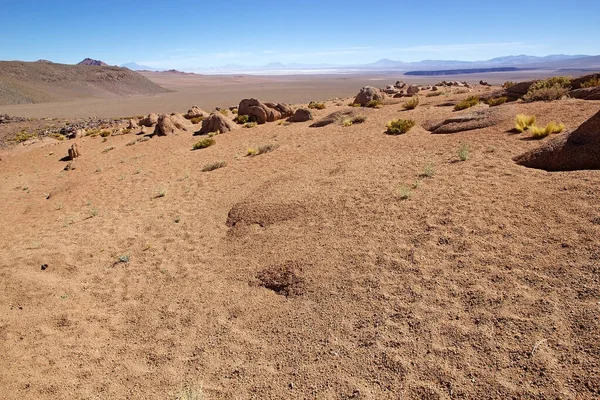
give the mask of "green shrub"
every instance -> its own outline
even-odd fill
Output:
[[[461,161],[466,161],[469,157],[470,148],[468,144],[464,143],[459,147],[458,153],[457,151],[458,156]]]
[[[406,110],[410,110],[414,109],[418,106],[419,102],[419,98],[417,96],[413,96],[411,99],[403,104],[403,108]]]
[[[342,120],[342,126],[346,127],[354,124],[358,124],[362,123],[366,121],[367,117],[362,115],[346,118]]]
[[[321,110],[326,108],[326,105],[322,102],[316,102],[312,101],[308,104],[308,108],[311,109],[316,109]]]
[[[205,138],[197,142],[193,145],[193,150],[203,149],[211,146],[215,144],[216,142],[213,138],[209,137],[210,138]]]
[[[571,88],[571,77],[557,76],[547,79],[538,81],[531,85],[527,93],[521,98],[526,102],[559,100],[568,94],[568,93]]]
[[[582,88],[589,88],[596,87],[600,86],[600,78],[598,77],[594,77],[584,82],[579,86]]]
[[[484,102],[490,106],[497,106],[506,103],[507,99],[508,101],[507,97],[500,97],[496,98],[489,98]]]
[[[207,172],[215,170],[226,166],[226,162],[224,161],[218,161],[211,163],[207,164],[202,168],[202,172]]]
[[[20,143],[28,140],[37,137],[37,134],[33,133],[29,133],[25,130],[20,130],[15,136],[13,140],[14,141]]]
[[[528,129],[535,124],[536,118],[534,115],[530,116],[523,114],[518,114],[515,119],[515,130],[519,132],[523,132]]]
[[[384,106],[380,100],[370,100],[365,106],[369,108],[380,108]]]
[[[104,130],[100,132],[99,131],[99,135],[104,138],[110,136],[112,132]]]
[[[454,107],[454,111],[458,111],[473,107],[479,104],[479,98],[476,96],[469,96],[468,98],[460,102]]]
[[[234,119],[234,123],[235,122],[239,124],[244,124],[248,122],[249,122],[250,118],[248,115],[242,115],[238,114]]]
[[[409,131],[413,127],[417,124],[412,120],[397,119],[387,122],[387,129],[386,133],[392,135],[398,135],[403,134]]]
[[[257,122],[253,122],[255,121],[251,122],[248,122],[244,124],[244,127],[247,128],[252,128],[257,126]]]

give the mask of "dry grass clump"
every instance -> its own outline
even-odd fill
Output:
[[[342,120],[342,126],[346,127],[354,124],[358,124],[362,123],[366,121],[367,117],[362,115],[358,115],[350,118],[346,118]]]
[[[502,88],[506,89],[507,88],[515,85],[516,83],[517,82],[510,81],[506,81],[502,86]]]
[[[226,109],[221,109],[219,110],[218,110],[222,115],[227,116],[229,115],[229,111]]]
[[[207,172],[215,170],[226,166],[226,162],[224,161],[217,161],[205,165],[202,169],[202,172]]]
[[[234,123],[235,122],[238,124],[244,124],[249,122],[250,121],[250,117],[247,115],[242,115],[238,114],[234,119]]]
[[[458,111],[466,109],[475,106],[480,103],[479,102],[479,98],[476,96],[469,96],[468,98],[464,100],[459,103],[454,107],[454,111]]]
[[[248,122],[244,124],[244,127],[247,128],[252,128],[257,126],[257,122],[251,121],[253,122]]]
[[[534,139],[541,139],[548,136],[553,133],[558,133],[562,132],[565,128],[564,124],[552,121],[543,128],[533,125],[528,129],[531,133],[531,137]]]
[[[197,116],[199,117],[194,117],[190,119],[190,122],[193,124],[198,124],[203,121],[204,117],[202,116]]]
[[[426,97],[436,97],[441,95],[445,92],[439,91],[433,91],[435,92],[431,92],[426,95]]]
[[[405,110],[410,110],[414,109],[418,106],[419,102],[419,98],[417,96],[413,96],[412,98],[403,104],[404,111]]]
[[[584,82],[579,86],[582,88],[589,88],[596,87],[600,86],[600,78],[598,77],[594,77]]]
[[[37,137],[37,134],[33,133],[29,133],[25,130],[20,130],[15,136],[13,140],[14,141],[20,143]]]
[[[117,148],[115,146],[111,146],[106,148],[101,152],[103,153],[107,153]]]
[[[208,137],[210,138],[205,138],[197,142],[193,145],[193,150],[203,149],[211,146],[215,144],[216,142],[214,138]]]
[[[277,144],[267,144],[265,145],[259,146],[257,149],[253,148],[249,148],[247,151],[247,156],[255,156],[267,153],[272,151],[278,148],[280,146]]]
[[[392,120],[387,123],[387,129],[386,133],[392,135],[398,135],[403,134],[409,131],[416,124],[414,120],[395,119],[397,120]]]
[[[547,79],[538,81],[531,85],[527,93],[521,98],[526,102],[559,100],[566,96],[571,88],[571,77],[557,76]]]
[[[372,108],[381,108],[383,107],[383,103],[379,100],[370,100],[365,106],[365,107]],[[359,104],[358,106],[360,106]]]
[[[49,136],[57,140],[61,141],[65,140],[66,136],[59,133],[53,133],[49,135]]]
[[[100,132],[99,131],[99,135],[104,138],[110,136],[111,134],[111,132],[106,130],[104,130]]]
[[[522,133],[523,132],[527,130],[532,126],[535,124],[536,119],[535,115],[527,116],[529,115],[522,114],[518,114],[515,119],[515,130]]]
[[[507,97],[499,97],[497,98],[490,98],[485,101],[485,103],[492,107],[495,106],[497,106],[506,103],[507,99],[508,101]]]
[[[326,105],[322,102],[316,102],[312,101],[308,104],[308,108],[311,109],[316,109],[321,110],[326,108]]]
[[[470,150],[470,146],[466,143],[463,143],[459,148],[457,154],[461,162],[462,161],[466,161],[469,157]]]

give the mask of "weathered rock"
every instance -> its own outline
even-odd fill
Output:
[[[310,127],[323,127],[335,123],[340,123],[343,119],[347,118],[351,118],[358,115],[354,110],[346,110],[344,111],[338,111],[334,112],[310,125]]]
[[[74,143],[68,150],[68,157],[71,161],[80,156],[80,152],[79,152],[77,143]]]
[[[512,106],[500,108],[487,108],[482,110],[472,111],[465,114],[459,115],[443,120],[433,120],[427,121],[422,125],[424,129],[434,134],[446,134],[484,128],[496,125],[506,120],[514,117],[514,111]]]
[[[181,130],[188,131],[193,129],[193,124],[181,114],[180,114],[175,113],[170,115],[171,120],[177,129]]]
[[[574,89],[578,89],[582,87],[582,84],[586,83],[593,79],[600,79],[600,73],[594,73],[592,74],[591,74],[572,79],[571,82],[571,87]]]
[[[211,132],[217,132],[224,133],[239,128],[237,124],[228,118],[223,115],[219,112],[213,112],[206,118],[202,122],[202,126],[198,134],[207,134]]]
[[[85,130],[83,129],[77,129],[67,133],[66,136],[69,139],[73,139],[77,138],[82,137],[85,135]]]
[[[158,118],[157,123],[155,127],[154,134],[161,136],[166,136],[174,133],[178,129],[173,122],[170,115],[165,114],[161,114]]]
[[[383,101],[385,98],[385,93],[379,89],[374,87],[368,86],[364,86],[357,95],[354,100],[354,104],[359,104],[362,106],[366,106],[369,102],[374,101]]]
[[[399,93],[399,89],[392,85],[387,85],[385,89],[383,89],[383,92],[389,95],[394,95],[398,93]]]
[[[569,96],[573,98],[581,99],[586,100],[600,100],[600,87],[593,87],[589,88],[581,88],[569,91]]]
[[[139,126],[139,120],[135,119],[130,119],[128,123],[127,129],[137,129]]]
[[[407,84],[403,81],[398,80],[394,85],[395,88],[399,89],[403,89],[406,85]]]
[[[437,86],[432,86],[431,90],[434,91],[438,91],[439,90]]]
[[[68,171],[76,169],[76,162],[73,160],[67,163],[64,168],[65,171]]]
[[[208,116],[209,114],[195,105],[193,105],[187,112],[184,116],[187,119],[202,117],[204,118]]]
[[[293,110],[288,104],[282,103],[270,103],[268,102],[264,104],[266,105],[266,106],[279,112],[280,114],[280,118],[285,118],[289,117],[293,114]]]
[[[491,86],[488,82],[481,80],[480,80],[479,84],[483,86]]]
[[[151,127],[152,127],[158,123],[159,116],[155,113],[150,113],[149,115],[141,119],[139,123],[140,126]]]
[[[313,116],[311,110],[306,108],[300,108],[289,118],[289,122],[305,122],[313,119]]]
[[[252,98],[250,99],[243,99],[240,103],[238,109],[238,115],[248,115],[252,121],[254,121],[259,124],[263,124],[266,122],[272,122],[276,120],[281,118],[281,113],[273,108],[269,108],[268,106],[257,99]]]
[[[414,85],[410,85],[407,90],[407,94],[412,96],[413,95],[417,94],[420,90],[418,86]]]
[[[539,148],[525,153],[515,158],[514,161],[518,164],[526,167],[552,171],[595,170],[600,170],[600,111],[574,130],[573,132],[564,134],[550,140]]]

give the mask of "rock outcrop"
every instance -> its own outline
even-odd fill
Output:
[[[353,103],[358,104],[362,106],[366,106],[369,102],[374,101],[383,101],[386,97],[384,92],[377,88],[369,86],[364,86],[360,91],[355,98]]]
[[[531,150],[513,159],[518,164],[526,167],[552,171],[595,170],[600,170],[600,111],[570,133],[562,134],[558,137],[552,139],[537,149]]]
[[[281,116],[279,117],[282,118],[286,118],[290,117],[293,113],[293,109],[287,104],[283,103],[272,103],[266,102],[265,104],[266,106],[279,112]]]
[[[80,151],[79,153],[78,147],[76,143],[74,143],[68,150],[68,159],[71,160],[71,161],[80,156]]]
[[[202,126],[198,134],[207,134],[211,132],[217,132],[224,133],[239,128],[237,124],[228,118],[223,115],[219,112],[213,112],[206,118],[202,122]]]
[[[150,114],[140,120],[139,125],[141,126],[148,127],[152,127],[158,123],[159,116],[155,113],[150,113]]]
[[[289,122],[305,122],[313,119],[313,116],[311,110],[306,108],[300,108],[289,118]]]
[[[259,124],[263,124],[267,122],[272,122],[281,118],[282,116],[281,112],[273,108],[268,107],[267,105],[259,100],[254,98],[244,99],[240,102],[238,109],[238,115],[248,115],[252,121],[254,121]]]
[[[407,88],[407,94],[411,96],[417,94],[420,90],[420,88],[419,87],[415,85],[412,85]]]
[[[201,117],[206,118],[209,114],[195,105],[193,105],[187,112],[184,116],[187,119],[189,119]]]
[[[434,134],[446,134],[484,128],[496,125],[510,118],[514,115],[513,111],[513,107],[504,107],[502,108],[489,108],[481,110],[472,111],[465,114],[459,115],[443,120],[433,120],[427,121],[422,125],[424,129]]]
[[[170,115],[165,114],[161,114],[158,118],[157,124],[156,124],[154,132],[157,136],[166,136],[174,133],[177,129]]]
[[[338,111],[334,112],[310,125],[310,127],[317,128],[326,126],[331,124],[340,122],[346,118],[350,118],[354,117],[358,115],[354,110],[348,110],[344,111]]]

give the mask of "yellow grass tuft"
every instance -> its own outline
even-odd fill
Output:
[[[411,120],[398,119],[396,120],[392,120],[387,123],[387,129],[386,133],[392,135],[399,135],[408,132],[411,128],[415,126],[415,121]]]
[[[534,125],[536,121],[536,117],[533,115],[529,116],[524,114],[518,114],[515,119],[515,130],[519,132],[523,132],[527,130],[532,126]]]
[[[417,96],[413,96],[411,99],[403,104],[403,108],[406,110],[410,110],[414,109],[418,106],[419,102],[419,98]]]

